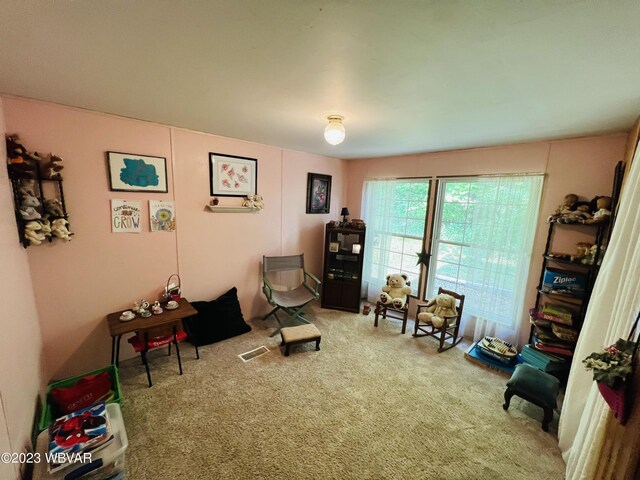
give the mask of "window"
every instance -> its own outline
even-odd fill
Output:
[[[508,328],[517,328],[520,322],[525,283],[527,279],[542,184],[542,175],[491,177],[444,179],[440,180],[434,226],[433,253],[427,292],[430,299],[436,294],[439,286],[465,294],[465,312],[487,321],[496,323]]]
[[[430,184],[428,179],[392,179],[388,180],[374,180],[365,182],[363,197],[363,217],[367,224],[367,233],[363,273],[363,278],[367,284],[371,297],[379,295],[382,286],[386,285],[386,275],[393,273],[406,273],[409,277],[413,295],[417,295],[420,278],[420,267],[417,263],[417,255],[423,248],[426,216]]]

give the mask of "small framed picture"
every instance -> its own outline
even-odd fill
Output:
[[[162,157],[148,156],[116,152],[107,152],[110,187],[110,191],[139,192],[155,192],[168,193],[166,158]]]
[[[339,250],[340,244],[337,242],[330,242],[329,249],[330,252],[339,252]]]
[[[210,153],[210,196],[244,197],[250,194],[256,195],[257,191],[257,159],[217,153]]]
[[[331,176],[327,175],[312,173],[308,173],[307,196],[306,214],[326,214],[330,212]]]

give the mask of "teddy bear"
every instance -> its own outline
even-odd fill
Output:
[[[547,218],[547,224],[555,221],[561,217],[570,213],[574,210],[574,206],[578,201],[578,195],[570,193],[566,195],[563,200],[563,203],[559,205],[556,209],[554,213]]]
[[[62,206],[62,202],[56,198],[51,199],[47,199],[44,201],[46,213],[52,217],[64,217],[64,210]]]
[[[71,240],[71,233],[66,226],[70,223],[66,219],[62,218],[58,218],[51,222],[51,232],[55,237],[64,239],[68,241]]]
[[[399,274],[393,274],[387,275],[387,284],[382,287],[382,292],[380,296],[380,301],[384,304],[391,305],[397,309],[401,309],[405,307],[407,300],[407,295],[411,294],[412,290],[410,286],[410,282],[407,275],[403,273]]]
[[[248,194],[242,205],[244,207],[251,208],[255,208],[255,198],[253,194]]]
[[[436,328],[440,328],[444,323],[446,318],[457,317],[456,301],[454,297],[448,294],[441,293],[427,303],[427,309],[417,314],[418,320],[432,325]]]
[[[29,221],[24,227],[24,237],[29,241],[31,245],[40,245],[46,238],[45,234],[41,233],[42,226],[39,222],[33,221]]]
[[[63,160],[62,158],[56,155],[50,153],[48,162],[42,166],[42,173],[44,178],[55,180],[62,180],[62,176],[61,172],[64,167],[62,164]]]
[[[254,194],[254,207],[259,209],[263,209],[265,205],[263,199],[261,195],[256,194],[255,196]]]
[[[584,223],[588,224],[599,223],[608,221],[611,215],[611,198],[606,196],[595,197],[591,202],[593,214],[592,218],[585,220]]]

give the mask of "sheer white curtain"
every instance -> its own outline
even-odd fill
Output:
[[[543,175],[522,175],[518,176],[486,177],[459,179],[445,179],[441,181],[439,217],[436,221],[436,264],[430,280],[430,291],[432,296],[439,286],[465,294],[465,308],[462,329],[466,337],[476,340],[488,335],[496,336],[517,344],[522,318],[522,310],[538,214]]]
[[[366,223],[367,233],[363,270],[364,287],[366,291],[366,295],[369,300],[373,300],[379,296],[382,288],[386,283],[386,266],[389,262],[388,258],[390,249],[391,236],[386,233],[390,231],[391,214],[396,198],[396,191],[392,186],[389,180],[373,180],[365,182],[363,196],[363,219]],[[373,259],[374,247],[378,258]]]
[[[363,218],[367,225],[367,234],[363,270],[364,287],[367,291],[366,297],[373,302],[379,296],[381,289],[386,283],[386,276],[391,273],[406,273],[411,280],[411,286],[416,293],[419,281],[420,267],[416,265],[416,253],[422,251],[424,240],[424,229],[430,183],[430,179],[383,179],[379,180],[367,180],[364,185],[363,196]]]
[[[640,306],[640,208],[640,149],[638,149],[625,182],[617,218],[609,246],[596,281],[574,356],[560,418],[559,431],[559,444],[567,465],[566,478],[570,480],[593,478],[599,451],[604,439],[604,425],[610,410],[599,394],[591,372],[585,371],[581,361],[592,352],[614,343],[619,338],[627,338]]]

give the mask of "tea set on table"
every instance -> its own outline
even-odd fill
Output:
[[[154,315],[158,315],[163,313],[164,309],[169,310],[176,310],[179,306],[179,302],[172,300],[166,303],[163,310],[163,308],[158,300],[152,305],[146,300],[141,300],[134,303],[134,305],[131,310],[124,311],[119,318],[122,321],[128,321],[133,320],[136,316],[136,314],[144,318]]]
[[[136,316],[136,314],[144,318],[154,315],[158,315],[162,314],[164,310],[175,310],[179,307],[180,293],[180,280],[178,276],[178,283],[170,283],[171,278],[178,275],[174,274],[170,277],[164,292],[161,296],[163,302],[164,308],[162,306],[160,301],[156,301],[152,306],[149,301],[143,299],[135,302],[131,310],[124,311],[119,318],[122,321],[128,321],[133,320]]]

